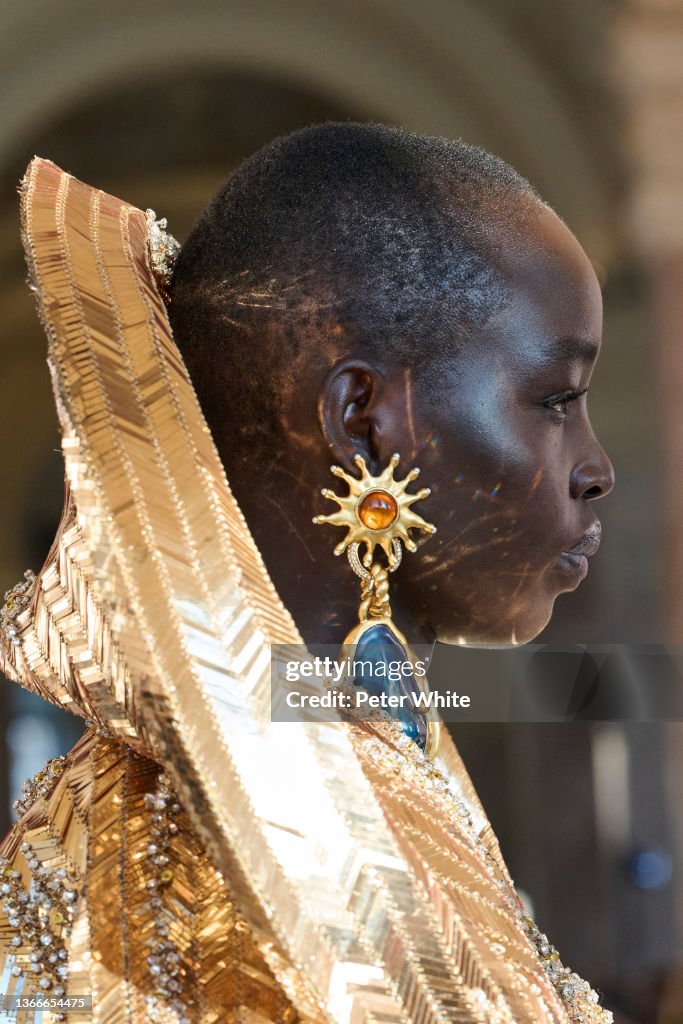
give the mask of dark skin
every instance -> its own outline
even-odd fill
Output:
[[[383,469],[394,451],[402,455],[396,478],[418,464],[422,475],[408,490],[428,485],[431,495],[413,507],[439,531],[434,536],[414,535],[420,545],[390,578],[393,617],[411,643],[519,644],[532,640],[547,624],[558,594],[576,589],[586,572],[586,557],[567,553],[597,521],[594,502],[613,488],[614,472],[590,425],[586,392],[599,350],[602,327],[602,293],[589,260],[574,236],[553,213],[540,205],[524,229],[497,228],[501,267],[512,290],[512,302],[438,368],[438,391],[417,387],[409,370],[369,362],[361,352],[347,351],[343,335],[325,338],[311,356],[306,379],[292,382],[286,403],[286,446],[274,459],[272,469],[255,489],[247,460],[227,463],[231,483],[277,589],[307,643],[339,644],[356,621],[360,585],[345,556],[335,557],[331,550],[344,535],[343,528],[312,524],[314,514],[332,512],[336,506],[319,494],[323,486],[345,495],[346,485],[329,474],[332,463],[357,476],[353,455],[360,452],[374,475]]]

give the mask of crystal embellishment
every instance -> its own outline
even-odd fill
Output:
[[[156,212],[149,208],[146,213],[149,234],[148,243],[150,262],[154,271],[166,285],[170,283],[174,265],[180,251],[180,245],[174,237],[166,231],[167,225],[167,218],[156,219]]]
[[[30,603],[36,578],[32,570],[26,570],[24,574],[25,580],[18,583],[4,594],[4,603],[0,610],[0,632],[4,633],[9,642],[16,645],[19,641],[15,621],[17,617]]]
[[[162,1020],[164,1006],[173,1010],[181,1021],[188,1021],[192,1000],[187,991],[188,979],[181,965],[179,951],[169,937],[175,912],[171,901],[165,898],[165,891],[175,878],[171,857],[171,836],[177,834],[178,829],[173,819],[180,814],[181,809],[175,798],[168,776],[163,773],[158,776],[155,792],[146,793],[144,800],[146,809],[152,813],[150,817],[152,839],[147,848],[147,853],[144,884],[150,897],[150,905],[154,911],[154,934],[149,941],[150,951],[146,961],[153,986],[153,995],[146,997],[149,1020]]]
[[[43,768],[30,779],[25,780],[20,787],[22,796],[13,802],[13,807],[21,817],[35,802],[40,797],[48,797],[52,791],[63,772],[66,764],[66,756],[59,756],[48,761]],[[38,858],[32,858],[29,862],[29,867],[33,870],[39,866]]]
[[[14,933],[10,942],[16,960],[11,969],[12,977],[35,978],[40,989],[57,994],[64,991],[63,983],[68,976],[68,955],[65,942],[70,933],[78,899],[75,881],[65,869],[41,863],[28,842],[22,842],[21,851],[28,867],[36,861],[37,867],[31,869],[32,875],[29,888],[25,887],[21,872],[13,869],[7,858],[0,858],[0,872],[5,898],[2,909],[7,916],[7,923]],[[66,1015],[56,1012],[52,1019],[56,1021],[66,1021]]]

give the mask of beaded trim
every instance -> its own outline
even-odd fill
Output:
[[[33,588],[36,581],[35,574],[30,570],[26,570],[24,574],[24,581],[18,583],[4,594],[4,603],[0,609],[0,630],[6,637],[10,643],[15,645],[19,643],[15,620],[20,613],[29,605],[33,592]]]
[[[22,796],[13,802],[13,807],[20,817],[32,806],[39,797],[48,797],[63,773],[66,762],[66,756],[59,756],[48,761],[42,769],[31,778],[24,781],[20,787]]]
[[[31,984],[37,979],[39,989],[58,998],[65,996],[69,967],[65,940],[70,934],[78,899],[75,881],[64,868],[54,868],[43,865],[28,842],[23,842],[20,847],[32,876],[29,888],[25,888],[21,872],[13,870],[8,859],[0,858],[0,893],[3,911],[7,916],[8,924],[13,933],[9,943],[16,959],[10,974],[16,978],[24,978]],[[66,1021],[66,1014],[54,1013],[54,1021]]]
[[[155,792],[145,794],[145,806],[151,813],[151,829],[152,839],[147,848],[148,859],[147,864],[151,865],[151,876],[145,884],[151,896],[150,905],[155,911],[154,925],[155,933],[149,940],[150,953],[147,957],[147,964],[155,989],[154,995],[146,997],[149,1020],[161,1020],[160,1000],[178,1015],[178,1024],[192,1024],[189,1013],[193,1001],[186,992],[187,979],[181,967],[179,951],[170,937],[170,928],[174,915],[174,910],[164,899],[164,890],[173,880],[174,874],[170,851],[172,837],[178,834],[179,828],[174,819],[180,814],[181,808],[171,788],[170,779],[163,773],[158,776]]]

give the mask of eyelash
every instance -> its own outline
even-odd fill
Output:
[[[567,405],[571,402],[577,399],[587,392],[588,388],[577,391],[569,391],[550,397],[543,402],[544,407],[553,409],[558,412],[565,416],[567,412]],[[554,409],[554,407],[561,404],[565,405],[563,409]]]

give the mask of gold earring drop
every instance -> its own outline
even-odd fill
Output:
[[[423,488],[413,494],[407,492],[407,485],[419,475],[419,470],[413,467],[401,481],[394,478],[394,470],[400,460],[395,452],[384,470],[376,477],[369,472],[362,456],[356,453],[354,460],[360,471],[360,477],[351,476],[338,466],[331,466],[331,472],[348,484],[349,493],[343,497],[328,488],[322,488],[321,495],[338,503],[339,509],[331,514],[314,516],[313,523],[347,527],[347,535],[334,547],[335,556],[346,552],[351,567],[361,580],[361,597],[358,623],[344,638],[341,654],[353,668],[354,684],[363,688],[374,701],[370,706],[383,708],[400,721],[403,731],[423,749],[427,757],[434,758],[438,746],[440,723],[431,708],[424,661],[419,661],[392,619],[389,597],[389,575],[401,565],[403,544],[411,553],[418,548],[408,531],[414,529],[433,535],[437,528],[413,511],[412,504],[430,495],[430,488]],[[377,547],[383,551],[387,562],[386,567],[374,558]],[[366,547],[361,558],[361,545]]]

